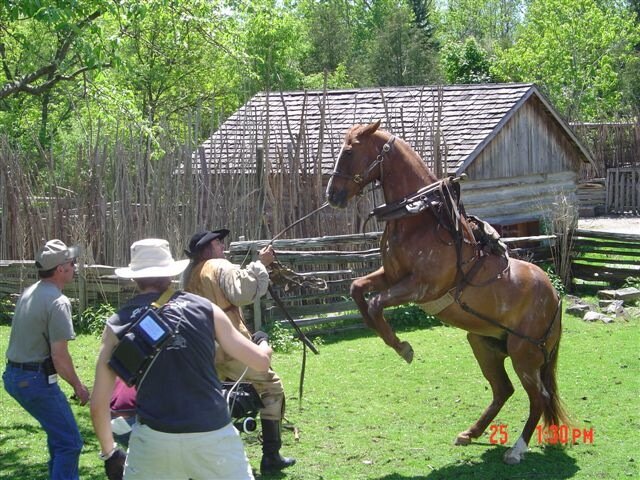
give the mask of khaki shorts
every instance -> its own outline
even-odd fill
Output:
[[[135,423],[130,440],[124,475],[125,480],[143,479],[148,480],[173,480],[177,479],[220,480],[253,480],[254,478],[238,432],[231,424],[218,430],[210,432],[177,434],[158,432],[145,425]]]

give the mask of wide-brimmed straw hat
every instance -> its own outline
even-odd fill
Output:
[[[216,238],[222,240],[231,232],[227,229],[217,229],[219,230],[207,231],[203,231],[195,233],[191,238],[188,244],[188,248],[185,250],[185,254],[190,257],[192,257],[204,246]]]
[[[41,271],[47,271],[72,260],[78,257],[80,248],[77,246],[68,247],[63,241],[56,239],[54,239],[47,242],[42,249],[39,250],[35,258],[36,268]]]
[[[131,279],[142,278],[171,277],[178,275],[184,271],[188,265],[189,261],[188,259],[176,261],[172,257],[168,241],[161,239],[149,238],[134,242],[130,247],[131,255],[131,261],[128,267],[119,268],[115,269],[115,273],[118,277]]]

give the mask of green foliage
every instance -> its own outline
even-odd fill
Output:
[[[321,89],[325,88],[329,89],[352,88],[356,86],[350,78],[349,78],[347,70],[344,64],[339,64],[335,70],[326,74],[322,73],[318,73],[305,76],[303,83],[304,87],[308,89]]]
[[[292,330],[283,326],[278,322],[274,322],[265,326],[265,330],[269,337],[269,344],[275,352],[282,353],[289,353],[302,348],[301,342],[293,336]]]
[[[380,1],[372,4],[370,16],[371,29],[373,36],[367,43],[368,58],[364,61],[371,81],[376,85],[383,86],[396,86],[435,83],[439,80],[439,72],[437,66],[435,51],[429,31],[419,27],[416,23],[414,11],[408,3],[392,1]]]
[[[511,81],[535,82],[542,87],[553,103],[569,120],[596,121],[630,113],[629,106],[621,104],[621,75],[628,63],[634,62],[635,54],[633,48],[640,40],[640,24],[634,21],[628,9],[618,8],[613,4],[591,0],[534,0],[530,4],[514,45],[510,48],[499,49],[493,72],[496,77]]]
[[[90,306],[82,312],[73,315],[74,330],[78,333],[91,334],[99,337],[102,333],[107,319],[116,312],[116,308],[110,304],[101,304],[96,306]]]
[[[240,47],[245,56],[244,61],[248,71],[242,86],[252,94],[257,91],[274,90],[290,90],[299,88],[302,82],[301,57],[307,49],[307,42],[304,36],[302,23],[289,6],[273,0],[261,0],[237,4],[236,14],[241,28],[237,33]]]
[[[15,307],[15,303],[9,297],[5,297],[0,299],[0,325],[5,324],[10,325],[14,314]]]
[[[486,83],[491,81],[490,67],[490,63],[487,52],[479,45],[473,37],[469,37],[464,43],[450,43],[445,46],[442,52],[442,57],[443,69],[447,81],[454,84],[459,83],[463,84]]]
[[[438,325],[442,324],[435,317],[426,313],[417,304],[409,304],[385,310],[385,316],[393,327],[403,329],[424,328],[428,326]]]
[[[566,289],[562,280],[558,274],[556,273],[555,268],[552,264],[545,264],[541,266],[547,274],[552,284],[560,296],[564,296],[566,292]]]
[[[627,288],[628,287],[632,287],[640,289],[640,277],[628,277],[625,281],[623,287]]]
[[[113,55],[114,40],[104,19],[105,15],[119,16],[121,12],[111,0],[89,0],[81,2],[71,2],[64,0],[30,0],[19,2],[2,2],[0,9],[0,21],[2,36],[2,67],[0,71],[0,111],[4,112],[0,119],[16,139],[24,135],[24,148],[33,148],[34,138],[45,148],[52,145],[51,141],[59,130],[70,118],[83,94],[82,83],[95,71],[108,68]]]

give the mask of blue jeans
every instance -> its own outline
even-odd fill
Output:
[[[47,377],[43,371],[29,371],[18,368],[7,366],[3,376],[5,390],[31,415],[39,422],[46,433],[50,459],[48,463],[50,480],[74,480],[79,479],[79,459],[83,443],[78,427],[68,402],[58,384],[48,384]]]

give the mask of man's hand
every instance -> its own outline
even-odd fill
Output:
[[[259,259],[261,262],[265,267],[271,264],[275,259],[275,253],[272,246],[268,244],[268,246],[260,250],[258,255]]]
[[[116,448],[112,455],[105,461],[105,471],[106,475],[109,480],[122,480],[123,478],[124,467],[126,459],[126,455],[125,451],[120,448]]]
[[[90,393],[88,389],[84,384],[80,383],[74,387],[74,394],[76,398],[77,398],[80,404],[80,405],[84,406],[89,401],[90,397]]]

